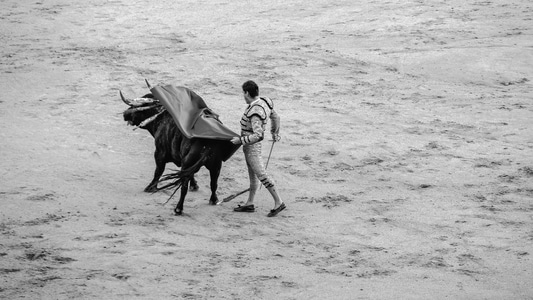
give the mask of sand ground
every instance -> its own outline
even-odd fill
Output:
[[[0,299],[533,299],[533,105],[533,5],[529,0],[501,1],[430,0],[426,1],[341,1],[317,0],[257,1],[33,0],[0,0],[0,86]],[[231,211],[245,196],[223,205],[209,206],[208,172],[204,169],[198,173],[201,190],[188,195],[184,217],[171,214],[177,198],[164,205],[169,195],[143,193],[154,171],[153,140],[146,131],[129,128],[120,115],[126,107],[117,96],[120,89],[130,98],[146,94],[145,78],[154,83],[185,85],[201,95],[227,126],[237,131],[244,106],[240,86],[248,78],[260,83],[262,95],[272,97],[282,118],[282,141],[275,146],[269,168],[289,209],[272,219],[265,216],[274,203],[263,188],[257,197],[258,212],[242,215]],[[223,165],[218,194],[222,198],[247,187],[247,175],[241,150]]]

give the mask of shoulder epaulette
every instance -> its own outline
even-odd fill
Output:
[[[267,115],[265,110],[261,105],[257,104],[256,104],[254,105],[253,105],[248,109],[246,113],[246,117],[250,118],[254,115],[258,115],[261,120],[265,120],[267,119]]]
[[[268,106],[271,109],[273,109],[274,103],[273,105],[273,101],[269,98],[265,97],[260,97],[260,99],[264,101]]]

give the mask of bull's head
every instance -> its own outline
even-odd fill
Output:
[[[128,124],[134,126],[138,126],[142,128],[152,121],[160,114],[165,110],[158,100],[154,99],[153,94],[147,94],[140,98],[132,99],[125,98],[121,91],[120,96],[123,102],[129,106],[129,108],[123,112],[124,121],[128,122]]]

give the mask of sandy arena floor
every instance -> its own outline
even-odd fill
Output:
[[[0,299],[533,299],[533,5],[530,0],[502,1],[431,0],[427,1],[339,1],[319,0],[257,1],[33,0],[0,0],[0,88]],[[144,194],[154,170],[152,137],[144,130],[133,131],[121,118],[126,107],[117,94],[120,89],[131,98],[147,93],[144,78],[155,84],[185,85],[200,94],[227,126],[238,132],[240,116],[245,106],[239,86],[248,78],[257,81],[262,95],[272,97],[282,118],[282,141],[275,146],[269,168],[288,207],[276,218],[265,217],[274,203],[264,188],[257,196],[258,211],[252,214],[233,213],[233,207],[245,200],[245,195],[223,205],[209,206],[208,170],[199,171],[200,192],[189,193],[183,217],[171,214],[177,197],[166,204],[168,193]],[[223,166],[218,195],[222,198],[247,187],[247,174],[241,149]]]

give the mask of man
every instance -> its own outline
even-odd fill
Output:
[[[234,144],[242,144],[248,170],[250,183],[250,189],[248,199],[246,203],[235,208],[234,211],[239,212],[255,212],[254,198],[261,182],[270,193],[274,200],[274,207],[267,216],[272,218],[287,207],[277,193],[274,182],[266,172],[262,159],[261,142],[264,137],[264,133],[268,119],[271,118],[271,133],[274,142],[279,140],[279,135],[280,119],[274,109],[272,100],[264,97],[259,97],[259,89],[256,83],[252,81],[247,81],[242,86],[245,101],[248,105],[240,121],[241,127],[241,136],[232,138],[231,142]]]

